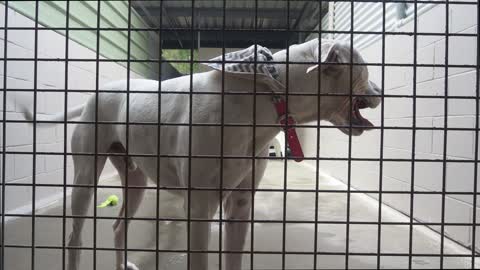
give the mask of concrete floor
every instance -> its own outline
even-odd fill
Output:
[[[311,252],[314,248],[314,224],[299,224],[286,224],[286,250],[293,252]],[[311,221],[315,219],[315,193],[309,192],[301,193],[288,193],[286,215],[287,220],[302,220]],[[346,193],[319,193],[318,219],[326,221],[346,221]],[[254,251],[282,251],[282,228],[281,224],[264,223],[254,225]],[[381,252],[390,253],[408,253],[409,241],[409,226],[401,225],[383,225],[381,233]],[[345,252],[346,226],[335,224],[318,224],[318,249],[322,252]],[[357,225],[351,224],[349,246],[351,252],[364,253],[373,253],[377,251],[377,225]],[[258,192],[255,201],[255,218],[265,220],[282,220],[283,192]],[[36,218],[36,233],[35,243],[39,246],[62,246],[62,219]],[[160,249],[186,249],[186,224],[181,222],[160,222],[159,231]],[[155,223],[146,221],[132,221],[128,241],[129,248],[155,249]],[[440,236],[423,226],[414,226],[413,237],[413,252],[419,254],[440,254]],[[377,221],[378,209],[378,202],[362,194],[351,194],[351,221]],[[315,170],[293,162],[288,164],[288,188],[312,190],[315,186]],[[21,218],[7,222],[5,240],[6,244],[31,245],[31,218]],[[6,270],[28,270],[31,265],[31,249],[5,248]],[[53,270],[62,269],[62,250],[35,249],[35,269],[44,269]],[[181,200],[173,195],[161,192],[160,212],[162,217],[183,217]],[[283,188],[283,162],[270,162],[261,188]],[[186,270],[186,254],[176,253],[161,253],[159,266],[163,270]],[[97,220],[97,247],[113,248],[112,220]],[[155,270],[155,252],[129,252],[128,258],[143,270]],[[281,269],[282,255],[254,255],[254,269]],[[286,269],[313,269],[313,255],[286,255]],[[343,269],[345,264],[345,256],[333,255],[319,255],[317,269]],[[387,269],[408,269],[408,256],[381,256],[381,267]],[[349,256],[350,269],[376,269],[376,256]],[[412,261],[414,269],[438,269],[440,257],[425,257],[415,256]],[[137,217],[155,217],[155,191],[149,191]],[[110,251],[97,251],[97,270],[114,269],[114,253]],[[444,257],[445,268],[460,269],[470,268],[470,258],[454,257]],[[320,175],[320,190],[343,190],[347,187],[342,183],[325,175]],[[382,219],[386,221],[409,222],[407,217],[385,206],[382,209]],[[446,239],[445,244],[445,254],[470,254],[468,250]],[[88,220],[84,232],[84,246],[91,247],[93,235],[93,220]],[[93,269],[92,251],[83,251],[81,269]],[[53,205],[38,212],[40,214],[62,214],[62,202]],[[210,249],[218,249],[219,228],[217,223],[213,228]],[[120,194],[120,189],[100,189],[97,200],[101,201],[111,194]],[[119,206],[97,210],[99,216],[116,216]],[[212,254],[210,258],[210,269],[218,269],[218,255]],[[244,260],[244,269],[250,269],[250,255],[245,255]],[[110,179],[102,184],[117,184],[117,179]],[[70,220],[67,220],[67,230],[70,231]],[[247,239],[246,250],[251,246]]]

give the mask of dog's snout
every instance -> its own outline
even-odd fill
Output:
[[[381,88],[377,86],[374,82],[370,81],[369,82],[369,87],[368,92],[367,94],[371,96],[368,99],[368,104],[370,108],[376,108],[381,102],[381,98],[379,95],[383,94]]]
[[[380,95],[382,91],[381,91],[380,87],[377,86],[374,82],[370,81],[369,82],[369,86],[370,90],[376,94]]]

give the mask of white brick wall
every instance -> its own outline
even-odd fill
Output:
[[[36,182],[40,184],[63,184],[63,155],[37,155],[36,166]],[[34,61],[8,61],[7,66],[7,90],[22,89],[33,89]],[[70,62],[68,68],[68,89],[95,90],[95,83],[96,71],[94,62]],[[32,155],[6,155],[6,165],[5,180],[9,183],[32,183]],[[38,61],[38,79],[37,83],[39,89],[64,89],[65,83],[65,62],[42,62]],[[8,30],[8,58],[34,58],[34,31],[28,30]],[[31,152],[33,148],[33,127],[27,124],[8,123],[6,134],[6,151],[24,151]],[[38,54],[40,58],[65,58],[65,37],[53,31],[41,30],[38,36]],[[64,127],[60,125],[56,127],[37,128],[37,151],[63,153],[64,142],[63,137]],[[24,186],[7,186],[6,191],[5,206],[7,212],[27,212],[31,210],[32,187]],[[64,94],[60,92],[37,92],[37,109],[39,116],[64,111]],[[23,120],[18,104],[23,104],[33,109],[33,92],[16,92],[10,91],[7,96],[6,118],[12,120],[16,119]],[[100,63],[100,84],[127,77],[127,69],[115,63]],[[36,189],[37,206],[39,207],[61,197],[62,188],[41,187]],[[95,53],[73,41],[69,41],[69,57],[95,59]],[[33,26],[33,21],[14,11],[9,9],[9,26]],[[75,106],[84,102],[91,94],[69,93],[68,106]],[[71,158],[68,156],[67,169],[67,182],[72,184],[72,172],[73,168]],[[0,54],[3,58],[4,48],[4,35],[3,30],[0,34]],[[107,165],[103,176],[114,174],[113,167]],[[0,22],[4,22],[4,8],[0,8]],[[3,64],[0,60],[0,77],[4,76]],[[74,125],[68,125],[69,139]],[[0,147],[2,142],[1,137],[3,125],[0,126]],[[131,77],[136,78],[141,77],[132,72]],[[0,99],[3,105],[3,92]],[[3,90],[3,78],[0,84]]]
[[[411,162],[383,162],[383,189],[391,191],[410,191],[411,181]],[[384,126],[411,127],[413,114],[411,98],[385,98]],[[437,98],[416,100],[416,126],[421,127],[444,127],[444,100]],[[419,67],[417,71],[417,94],[422,95],[443,96],[445,92],[445,68]],[[412,144],[412,132],[408,130],[384,130],[384,158],[411,158]],[[443,163],[416,162],[414,177],[416,191],[441,191]],[[385,67],[385,93],[390,95],[413,94],[413,67]],[[443,148],[444,138],[443,131],[416,130],[416,158],[443,159]],[[445,64],[445,39],[441,36],[418,36],[417,58],[418,64]],[[475,133],[471,131],[449,131],[447,139],[447,159],[471,160],[474,158],[474,145]],[[473,190],[473,163],[448,163],[446,170],[446,191],[469,192]],[[448,73],[448,96],[475,96],[476,71],[468,68],[449,68]],[[475,128],[475,100],[452,99],[448,101],[448,127]],[[352,162],[352,184],[355,188],[363,190],[379,190],[379,162]],[[413,36],[386,36],[386,63],[413,63]],[[449,37],[449,64],[476,64],[476,39],[471,37]],[[449,31],[463,33],[476,33],[477,25],[476,9],[469,6],[452,5],[450,11]],[[473,197],[461,195],[446,196],[446,222],[472,222],[473,212]],[[348,137],[337,130],[323,129],[321,135],[320,153],[322,157],[348,157]],[[414,217],[422,221],[441,222],[441,195],[417,195],[414,204]],[[380,131],[370,131],[360,137],[352,139],[352,157],[379,158],[380,146]],[[418,18],[418,32],[445,33],[445,5],[438,5]],[[334,176],[346,181],[347,177],[347,161],[320,161],[321,168]],[[467,246],[471,245],[472,239],[471,227],[446,226],[446,233],[452,238]],[[385,203],[407,214],[410,210],[410,195],[394,194],[385,194],[384,199]],[[361,51],[367,62],[381,62],[381,40]],[[315,130],[302,132],[303,143],[307,155],[315,156],[314,146],[310,150],[308,145],[315,145]],[[364,112],[376,124],[380,124],[380,108]],[[372,79],[380,85],[381,81],[380,68],[370,67]],[[401,27],[398,31],[413,31],[413,21]],[[476,239],[476,246],[480,248],[480,240]]]

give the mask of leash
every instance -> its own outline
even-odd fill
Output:
[[[303,151],[296,132],[295,126],[297,122],[292,116],[288,114],[288,112],[285,99],[281,96],[275,95],[272,100],[276,110],[278,117],[278,121],[282,126],[284,132],[287,138],[287,143],[291,151],[292,156],[297,163],[303,161],[304,157]]]

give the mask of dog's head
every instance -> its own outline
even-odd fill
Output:
[[[367,108],[376,108],[380,103],[380,97],[381,91],[377,85],[369,80],[368,69],[363,59],[356,49],[351,49],[350,45],[327,40],[314,39],[305,43],[291,46],[289,58],[290,63],[289,72],[289,92],[295,95],[289,96],[289,111],[297,117],[300,122],[307,122],[317,120],[326,120],[337,126],[345,134],[350,134],[350,122],[352,127],[351,134],[355,136],[361,135],[365,131],[374,126],[371,122],[362,116],[361,110]],[[286,65],[280,65],[279,69],[286,79]],[[286,59],[285,52],[281,52],[275,57],[279,60]],[[296,62],[320,62],[320,65],[311,65],[301,64]],[[320,113],[317,112],[318,99],[320,101]],[[293,93],[311,94],[306,96],[296,95]],[[322,95],[318,98],[318,88]]]
[[[363,117],[360,111],[366,108],[373,108],[379,105],[381,91],[369,78],[368,70],[363,59],[358,52],[349,45],[329,40],[314,39],[307,42],[290,46],[288,50],[279,51],[272,56],[269,50],[260,46],[252,46],[244,50],[231,53],[211,59],[214,63],[206,65],[218,70],[225,68],[225,73],[234,75],[235,77],[252,81],[256,79],[257,83],[265,84],[266,88],[282,96],[288,90],[288,109],[290,114],[294,116],[299,124],[317,120],[326,120],[339,127],[340,130],[346,134],[350,134],[350,122],[352,127],[351,135],[359,135],[374,125]],[[275,64],[253,64],[255,57],[259,61],[268,63],[270,61]],[[222,60],[238,62],[221,64]],[[242,83],[235,83],[236,87],[241,87]]]

